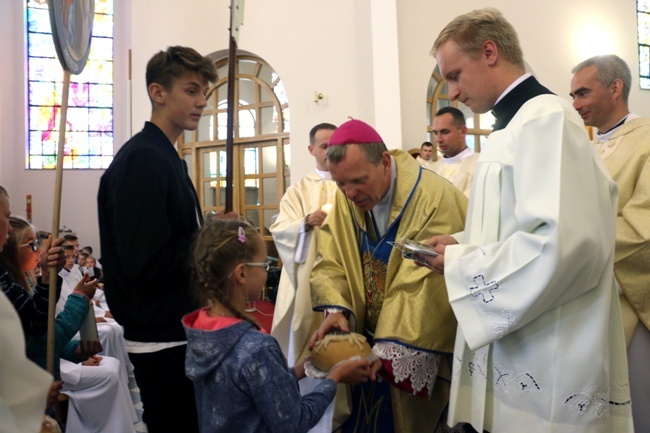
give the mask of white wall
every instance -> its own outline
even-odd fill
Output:
[[[373,124],[391,147],[414,148],[426,138],[426,92],[430,76],[436,64],[429,52],[435,38],[444,25],[457,15],[486,5],[485,0],[465,0],[461,2],[444,2],[440,0],[272,0],[247,0],[239,47],[263,58],[275,69],[285,84],[291,108],[292,178],[295,182],[312,168],[313,161],[306,151],[308,130],[319,122],[343,123],[349,115]],[[635,0],[588,0],[532,2],[513,2],[509,0],[492,0],[491,5],[500,9],[518,31],[526,59],[542,83],[567,99],[572,66],[591,55],[608,52],[617,53],[628,62],[635,77],[637,72]],[[144,74],[146,63],[154,53],[171,45],[189,45],[204,54],[227,49],[230,0],[116,0],[116,18],[119,30],[115,36],[121,54],[115,59],[116,77],[116,151],[127,137],[125,86],[128,63],[127,49],[132,49],[132,131],[137,132],[150,115],[150,106],[145,89]],[[14,213],[24,215],[25,194],[33,194],[34,223],[42,228],[50,230],[54,174],[50,171],[25,171],[25,71],[23,2],[2,0],[0,4],[0,45],[4,61],[0,66],[0,182],[11,194]],[[83,244],[90,244],[98,250],[96,195],[101,171],[67,171],[64,176],[61,223],[77,230]],[[650,92],[638,90],[638,78],[634,78],[630,107],[640,115],[650,116]],[[318,105],[313,102],[315,91],[322,92],[326,98]]]

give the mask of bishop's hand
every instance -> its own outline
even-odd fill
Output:
[[[329,313],[321,324],[319,328],[313,335],[310,341],[309,346],[309,350],[312,350],[316,342],[322,339],[325,335],[334,331],[350,332],[348,320],[344,314],[345,313]]]

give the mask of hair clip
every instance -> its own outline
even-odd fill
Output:
[[[241,243],[246,243],[247,238],[243,227],[241,226],[239,226],[238,231],[238,241]]]

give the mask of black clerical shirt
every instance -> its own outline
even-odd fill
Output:
[[[530,76],[510,91],[493,107],[492,112],[496,119],[493,129],[494,132],[505,128],[521,107],[529,100],[537,96],[545,94],[554,94],[550,90],[540,84],[534,76]]]

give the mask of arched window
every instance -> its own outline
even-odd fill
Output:
[[[243,215],[255,224],[268,242],[272,239],[268,229],[279,210],[279,202],[289,182],[288,160],[289,156],[289,127],[290,115],[288,101],[281,79],[265,61],[251,54],[240,50],[236,58],[235,99],[238,103],[234,112],[233,193],[233,210]],[[205,218],[210,219],[217,211],[225,209],[226,167],[226,149],[228,60],[226,52],[219,52],[209,56],[215,60],[218,76],[216,84],[210,90],[207,105],[197,131],[186,131],[179,141],[179,151],[187,163],[193,181],[198,192]]]
[[[68,103],[66,140],[63,167],[70,169],[105,169],[112,162],[113,152],[113,0],[95,0],[95,15],[90,52],[86,66],[81,74],[71,76]],[[56,165],[62,91],[63,70],[56,56],[52,38],[47,0],[27,0],[27,56],[28,78],[28,143],[26,169],[54,169]]]
[[[433,134],[433,119],[437,111],[441,108],[447,106],[453,106],[462,111],[466,119],[467,132],[466,141],[468,146],[474,149],[475,152],[480,152],[481,144],[487,139],[487,135],[491,132],[494,119],[490,112],[482,114],[475,114],[466,106],[455,101],[451,101],[448,94],[448,87],[441,75],[437,65],[432,74],[427,91],[427,113],[428,123],[427,130],[430,135],[430,141],[435,144],[435,137]]]
[[[641,89],[650,89],[650,0],[637,0],[637,21],[639,60],[639,80]]]

